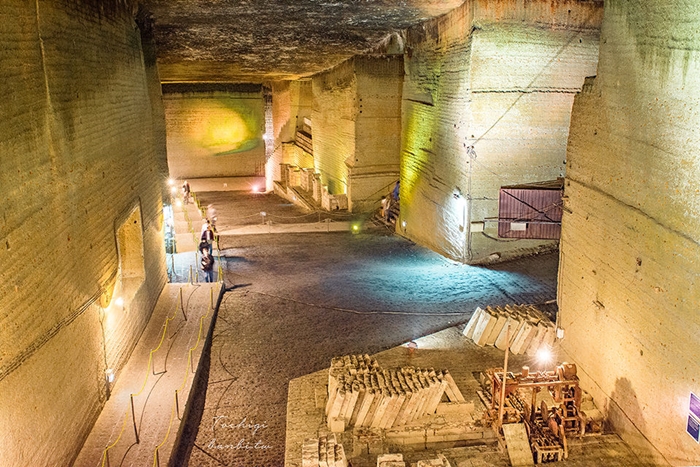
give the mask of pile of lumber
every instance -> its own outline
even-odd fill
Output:
[[[335,434],[320,437],[319,439],[311,438],[305,440],[302,446],[302,467],[349,467],[342,443],[338,443]]]
[[[464,398],[447,370],[424,369],[412,367],[405,367],[387,370],[380,368],[376,361],[367,356],[352,356],[334,358],[329,369],[328,398],[326,408],[327,424],[331,432],[341,432],[350,427],[366,427],[384,429],[406,424],[425,415],[434,414],[444,394],[450,402],[465,402]]]
[[[553,345],[556,335],[556,327],[542,312],[532,305],[508,305],[492,307],[488,306],[484,309],[478,307],[470,319],[463,332],[466,337],[471,339],[479,346],[492,345],[504,351],[508,346],[513,354],[526,354],[533,357],[540,348]]]

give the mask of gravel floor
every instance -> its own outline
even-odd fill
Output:
[[[476,306],[516,303],[545,303],[556,297],[557,254],[535,256],[490,267],[472,267],[458,264],[381,229],[354,235],[347,233],[328,233],[234,236],[222,238],[220,244],[227,289],[221,304],[198,397],[183,437],[182,459],[188,459],[190,466],[282,467],[284,463],[287,390],[289,380],[328,367],[332,357],[352,353],[375,353],[468,320]],[[236,220],[222,214],[275,208],[261,204],[246,210],[246,197],[239,197],[237,208],[219,198],[219,224],[234,225]],[[281,203],[273,197],[266,197],[269,203]],[[206,203],[205,193],[199,196]]]

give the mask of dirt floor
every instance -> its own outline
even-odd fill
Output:
[[[523,303],[541,304],[556,299],[557,254],[536,256],[488,267],[473,267],[456,263],[378,227],[359,233],[306,233],[267,235],[224,236],[220,239],[221,259],[227,289],[216,322],[205,376],[185,434],[183,459],[187,458],[190,466],[283,467],[288,381],[328,367],[332,357],[348,354],[373,354],[417,338],[467,321],[477,306]],[[199,193],[202,205],[215,204],[219,227],[230,228],[265,211],[298,222],[315,219],[273,195],[230,193]]]

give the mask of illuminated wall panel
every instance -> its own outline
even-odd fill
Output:
[[[163,85],[166,123],[168,158],[171,176],[179,179],[194,178],[244,176],[258,176],[264,174],[265,161],[264,130],[264,104],[261,88],[257,86],[171,85]]]
[[[0,378],[0,466],[70,465],[106,399],[105,357],[108,353],[117,375],[137,341],[166,280],[162,228],[162,188],[166,178],[163,122],[155,120],[162,112],[155,60],[151,42],[142,47],[142,37],[132,15],[132,5],[122,1],[27,1],[4,0],[0,17],[3,44],[0,69],[3,118],[0,122],[0,182],[3,194],[0,225]],[[143,275],[119,330],[103,325],[102,299],[114,286],[120,268],[117,244],[117,228],[137,206],[139,211]]]
[[[445,16],[413,28],[408,31],[403,103],[401,219],[406,222],[406,235],[450,257],[470,262],[481,262],[494,255],[503,258],[555,247],[557,242],[532,240],[498,241],[496,222],[489,222],[498,216],[498,189],[504,185],[551,180],[563,175],[570,112],[574,94],[582,87],[584,77],[595,73],[602,2],[542,2],[527,2],[527,8],[516,0],[508,2],[469,2]],[[484,233],[470,233],[472,222],[485,222]],[[469,157],[468,146],[474,146],[475,157]],[[453,195],[462,193],[462,202]]]
[[[700,346],[700,283],[700,159],[696,153],[700,143],[700,39],[697,6],[681,1],[652,2],[620,1],[606,3],[597,78],[590,79],[574,103],[567,158],[566,205],[562,229],[559,295],[561,322],[566,337],[560,342],[567,359],[575,360],[600,406],[607,407],[611,421],[640,456],[653,457],[659,465],[696,465],[700,455],[700,445],[686,433],[690,393],[700,394],[699,367],[696,349]]]

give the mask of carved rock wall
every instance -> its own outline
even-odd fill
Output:
[[[106,398],[105,369],[119,370],[139,337],[166,279],[162,229],[162,194],[165,162],[163,126],[153,119],[162,114],[155,62],[151,44],[143,48],[130,2],[115,1],[99,2],[83,1],[28,2],[9,0],[2,6],[2,82],[3,118],[0,124],[0,184],[3,194],[0,222],[0,424],[5,429],[0,437],[0,465],[66,465],[75,456]],[[123,236],[142,273],[125,309],[104,313],[99,304],[129,281],[128,271],[121,271],[117,229],[128,219],[135,235]]]
[[[265,147],[263,137],[265,125],[262,89],[258,86],[240,85],[201,85],[197,86],[179,85],[165,85],[163,97],[167,137],[168,161],[171,176],[181,179],[214,177],[255,176],[263,175],[265,166]]]
[[[685,2],[673,0],[651,4],[634,1],[606,2],[597,79],[589,80],[574,105],[567,158],[566,207],[563,221],[559,292],[562,328],[566,331],[562,346],[578,364],[597,400],[607,400],[608,416],[627,441],[633,444],[640,455],[654,456],[659,464],[692,465],[700,458],[700,447],[686,432],[690,393],[700,394],[699,369],[696,349],[700,343],[700,318],[698,314],[700,265],[700,243],[699,148],[700,106],[700,41],[697,10]]]
[[[495,253],[502,258],[557,245],[553,242],[528,240],[505,242],[496,240],[496,224],[487,221],[498,215],[498,191],[501,186],[516,183],[550,180],[563,175],[570,112],[574,94],[582,87],[584,77],[595,73],[602,2],[525,2],[513,0],[505,2],[470,2],[440,18],[410,29],[407,35],[406,74],[403,96],[403,130],[401,180],[401,221],[406,223],[405,236],[455,259],[479,263]],[[487,220],[484,233],[470,232],[472,223]],[[467,148],[474,145],[476,158],[469,158]]]

